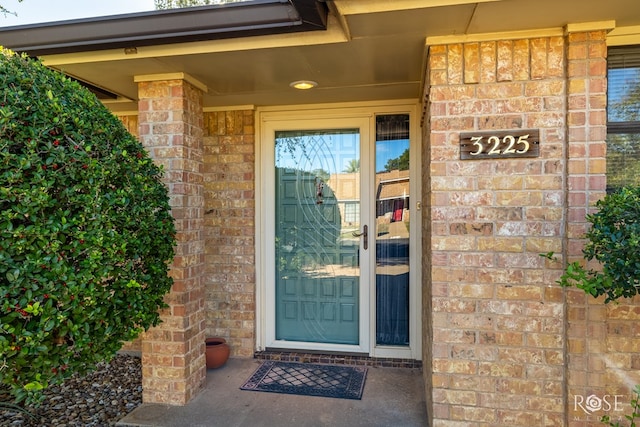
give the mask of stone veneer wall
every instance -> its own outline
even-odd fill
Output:
[[[256,290],[255,253],[255,112],[251,110],[205,112],[204,117],[204,183],[205,205],[205,272],[207,336],[223,336],[230,344],[232,356],[252,357],[255,349],[255,294]]]

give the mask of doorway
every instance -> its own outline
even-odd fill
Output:
[[[411,112],[336,111],[329,114],[314,112],[289,114],[263,113],[261,117],[260,184],[260,246],[259,279],[258,349],[282,349],[353,353],[383,357],[420,357],[418,276],[417,253],[418,232],[411,232],[411,223],[419,231],[419,204],[416,196],[419,187],[413,182],[419,156],[411,143]]]

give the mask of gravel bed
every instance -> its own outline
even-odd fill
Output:
[[[58,427],[111,426],[142,403],[141,366],[141,361],[139,357],[129,355],[119,354],[108,364],[100,364],[96,370],[83,377],[78,378],[72,377],[60,385],[50,387],[45,393],[46,398],[38,408],[29,408],[32,414],[36,416],[38,420],[33,420],[21,413],[14,410],[0,410],[0,427]]]

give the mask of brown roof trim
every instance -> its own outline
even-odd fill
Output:
[[[0,44],[17,52],[25,52],[32,56],[121,48],[177,43],[318,30],[326,30],[327,8],[323,0],[254,0],[246,3],[236,3],[136,13],[0,28]]]

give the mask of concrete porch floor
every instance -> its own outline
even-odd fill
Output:
[[[383,368],[369,367],[361,400],[354,400],[248,391],[240,390],[240,386],[252,375],[262,361],[254,359],[236,359],[232,358],[221,368],[208,370],[205,389],[187,405],[182,407],[156,404],[143,404],[116,424],[121,427],[153,427],[266,426],[270,427],[305,426],[400,426],[404,427],[427,426],[427,418],[422,370],[403,368]]]

